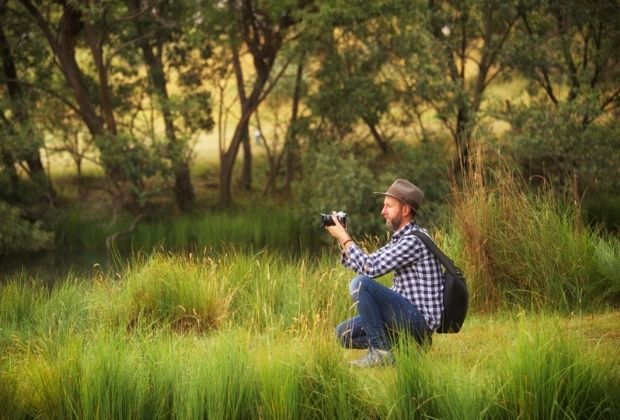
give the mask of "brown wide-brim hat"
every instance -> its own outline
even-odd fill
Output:
[[[419,209],[424,199],[424,192],[408,181],[401,179],[397,179],[388,189],[386,192],[374,192],[377,194],[389,196],[397,199],[406,204],[411,206],[416,211]]]

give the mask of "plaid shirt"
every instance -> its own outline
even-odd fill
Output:
[[[341,263],[359,274],[374,278],[379,277],[389,272],[395,272],[391,289],[402,295],[416,306],[424,316],[430,329],[435,330],[440,324],[443,307],[443,289],[444,279],[441,264],[421,240],[410,232],[415,231],[421,231],[426,234],[426,230],[411,222],[398,231],[392,236],[391,241],[378,250],[370,254],[366,254],[355,244],[349,247],[342,255]]]

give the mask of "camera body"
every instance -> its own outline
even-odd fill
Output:
[[[335,225],[334,220],[333,222],[332,215],[335,213],[322,213],[320,214],[321,218],[321,225],[322,227]],[[337,211],[335,215],[338,221],[346,228],[347,224],[347,215],[346,213],[342,211]]]

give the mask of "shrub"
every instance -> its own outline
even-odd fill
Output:
[[[425,193],[425,202],[417,220],[422,223],[436,222],[445,206],[444,197],[449,190],[448,173],[448,166],[443,145],[438,142],[428,142],[416,145],[396,141],[390,144],[390,150],[387,154],[373,149],[369,151],[362,148],[334,143],[328,143],[307,152],[303,180],[296,185],[297,201],[302,223],[318,226],[318,213],[335,210],[343,210],[349,214],[349,231],[355,235],[382,236],[385,231],[380,212],[382,204],[381,197],[372,193],[378,191],[384,191],[398,178],[407,179],[421,188]]]
[[[304,168],[303,180],[298,182],[295,188],[297,197],[296,201],[301,222],[309,226],[314,226],[318,235],[329,237],[320,227],[319,213],[342,210],[349,214],[349,231],[356,236],[365,233],[378,233],[380,222],[377,212],[378,205],[376,197],[373,193],[374,177],[367,164],[361,159],[356,156],[350,147],[333,143],[328,143],[307,152]]]
[[[563,188],[568,186],[589,194],[593,192],[606,193],[617,191],[620,186],[620,154],[616,152],[620,146],[620,126],[614,118],[605,122],[585,123],[591,116],[592,104],[581,105],[574,103],[565,103],[555,107],[548,107],[543,104],[536,103],[526,108],[517,109],[510,119],[514,129],[508,134],[509,149],[515,152],[518,160],[527,174],[547,179],[555,186]]]
[[[24,253],[34,252],[47,249],[52,245],[54,237],[52,233],[45,231],[39,221],[33,223],[23,219],[20,215],[20,210],[0,200],[0,219],[3,223],[0,223],[0,255],[23,252]]]

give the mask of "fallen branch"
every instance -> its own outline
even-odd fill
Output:
[[[121,235],[125,235],[133,232],[135,228],[139,221],[147,215],[147,214],[143,212],[137,215],[131,223],[128,228],[118,232],[116,232],[106,237],[105,243],[107,251],[111,251],[112,245]]]

